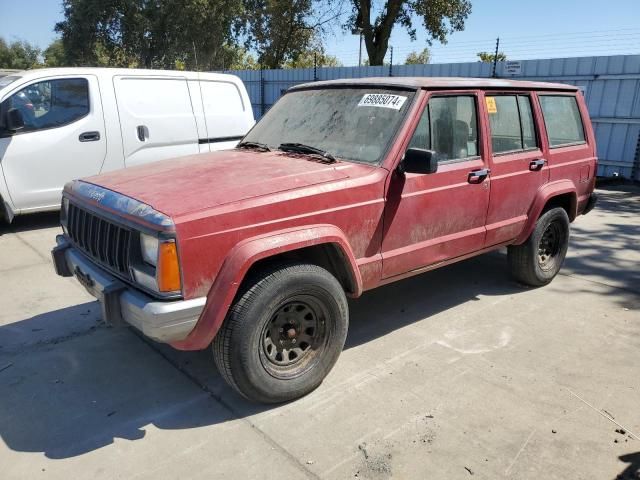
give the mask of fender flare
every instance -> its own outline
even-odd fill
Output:
[[[543,185],[537,192],[531,207],[528,213],[528,218],[522,231],[513,243],[517,245],[524,243],[532,233],[535,228],[536,223],[541,213],[548,201],[554,197],[565,194],[571,194],[572,199],[569,212],[568,212],[570,220],[573,221],[577,215],[577,188],[571,180],[565,179]]]
[[[302,228],[291,228],[244,240],[236,245],[227,256],[209,291],[204,309],[195,327],[184,340],[171,343],[174,348],[181,350],[200,350],[206,348],[213,340],[221,326],[244,278],[249,270],[257,261],[283,253],[317,245],[332,244],[340,249],[350,271],[352,283],[354,287],[353,296],[358,296],[362,293],[363,283],[353,252],[345,235],[338,227],[331,225],[314,225]]]

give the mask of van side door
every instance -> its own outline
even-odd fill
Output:
[[[125,166],[131,166],[176,157],[199,153],[198,132],[186,78],[169,76],[119,76],[113,78],[120,123]]]
[[[437,172],[430,174],[392,173],[385,210],[384,235],[382,243],[383,279],[388,278],[462,256],[482,249],[485,236],[485,223],[489,197],[489,174],[487,158],[483,146],[478,112],[479,94],[474,91],[431,94],[408,146],[433,150],[439,159]]]
[[[0,131],[0,165],[4,173],[12,203],[21,213],[37,210],[55,209],[60,206],[62,188],[66,182],[76,178],[97,175],[100,171],[106,155],[105,125],[98,79],[92,75],[75,75],[40,79],[18,88],[3,100],[0,111],[5,112],[11,108],[19,109],[24,120],[24,128],[12,133],[5,130]]]
[[[529,92],[515,92],[495,93],[485,92],[484,109],[491,152],[491,190],[487,220],[487,234],[484,246],[488,247],[512,240],[520,234],[525,224],[536,193],[549,180],[549,166],[544,154],[542,137],[536,125],[540,117],[535,108],[535,103]]]

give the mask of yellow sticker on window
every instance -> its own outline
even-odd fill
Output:
[[[485,97],[487,109],[489,114],[493,114],[497,113],[497,107],[496,102],[494,97]]]

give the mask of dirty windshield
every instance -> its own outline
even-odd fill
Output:
[[[282,97],[242,141],[262,144],[275,150],[284,144],[299,144],[319,150],[335,158],[373,164],[380,162],[411,104],[414,95],[413,91],[369,88],[340,88],[305,90],[291,92]]]

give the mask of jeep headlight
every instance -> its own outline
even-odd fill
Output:
[[[140,243],[142,258],[145,262],[155,267],[157,266],[158,255],[159,247],[159,239],[155,237],[142,233],[140,235]]]
[[[176,243],[174,239],[163,240],[147,234],[140,233],[140,247],[142,259],[148,266],[140,268],[134,268],[135,279],[142,285],[160,293],[175,293],[181,291],[181,277]]]

